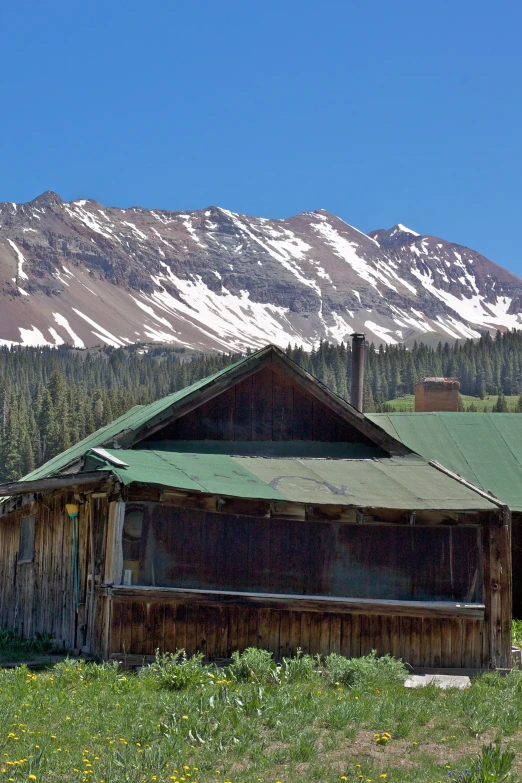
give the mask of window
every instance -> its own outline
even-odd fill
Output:
[[[32,515],[27,517],[22,518],[20,528],[18,563],[25,563],[32,562],[34,557],[35,525],[35,516]]]
[[[136,506],[128,506],[126,509],[122,533],[122,546],[124,579],[124,583],[131,584],[139,583],[140,567],[142,560],[142,545],[144,522],[144,511],[142,507]]]
[[[152,504],[128,507],[123,532],[124,569],[132,570],[132,584],[165,587],[391,600],[480,602],[482,595],[481,555],[477,526],[359,525],[325,521],[298,521],[256,518],[173,508]]]

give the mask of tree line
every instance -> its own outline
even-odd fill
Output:
[[[116,349],[109,347],[92,351],[83,351],[66,346],[55,348],[0,348],[0,481],[15,480],[137,405],[152,402],[222,369],[240,358],[240,354],[197,354],[182,349],[138,346]],[[413,384],[423,376],[457,377],[461,381],[461,393],[477,396],[477,404],[470,408],[480,410],[480,399],[492,394],[497,395],[496,409],[502,411],[507,410],[505,395],[521,394],[516,409],[522,412],[522,331],[512,331],[491,336],[487,333],[478,340],[439,344],[435,347],[416,342],[409,350],[400,345],[388,346],[369,345],[366,350],[364,400],[366,412],[393,410],[389,401],[413,392]],[[288,345],[287,355],[342,397],[348,400],[351,381],[351,349],[349,344],[333,345],[323,342],[314,350],[309,352]]]

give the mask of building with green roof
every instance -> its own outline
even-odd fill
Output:
[[[149,405],[137,407],[18,481],[1,486],[0,547],[0,622],[25,634],[49,633],[67,647],[139,664],[161,650],[202,651],[208,660],[228,659],[233,651],[256,645],[271,650],[277,658],[303,650],[312,654],[336,652],[352,656],[371,652],[390,653],[421,669],[497,668],[510,665],[511,595],[510,511],[467,477],[457,478],[448,464],[423,456],[387,421],[372,420],[327,389],[271,345],[215,374]]]

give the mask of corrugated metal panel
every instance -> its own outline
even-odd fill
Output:
[[[426,461],[416,456],[361,460],[291,459],[255,457],[232,457],[228,455],[128,450],[124,453],[129,468],[111,466],[96,457],[89,458],[85,469],[92,470],[95,465],[104,469],[111,468],[125,484],[138,483],[161,485],[173,488],[256,499],[279,500],[310,504],[325,504],[419,510],[423,509],[444,510],[491,509],[493,505],[473,491],[428,465]],[[121,455],[121,451],[106,450],[116,456]]]
[[[522,511],[522,415],[513,414],[461,413],[434,412],[428,413],[409,413],[369,414],[369,418],[426,459],[433,459],[485,490],[491,492],[515,511]]]

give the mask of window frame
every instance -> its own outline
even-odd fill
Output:
[[[17,563],[20,565],[34,562],[35,548],[35,540],[36,518],[35,514],[31,514],[21,518],[20,522],[19,537],[18,556]],[[29,532],[25,537],[29,536],[28,540],[24,542],[23,537],[24,523],[29,523]],[[26,544],[23,553],[22,551],[22,544]]]

